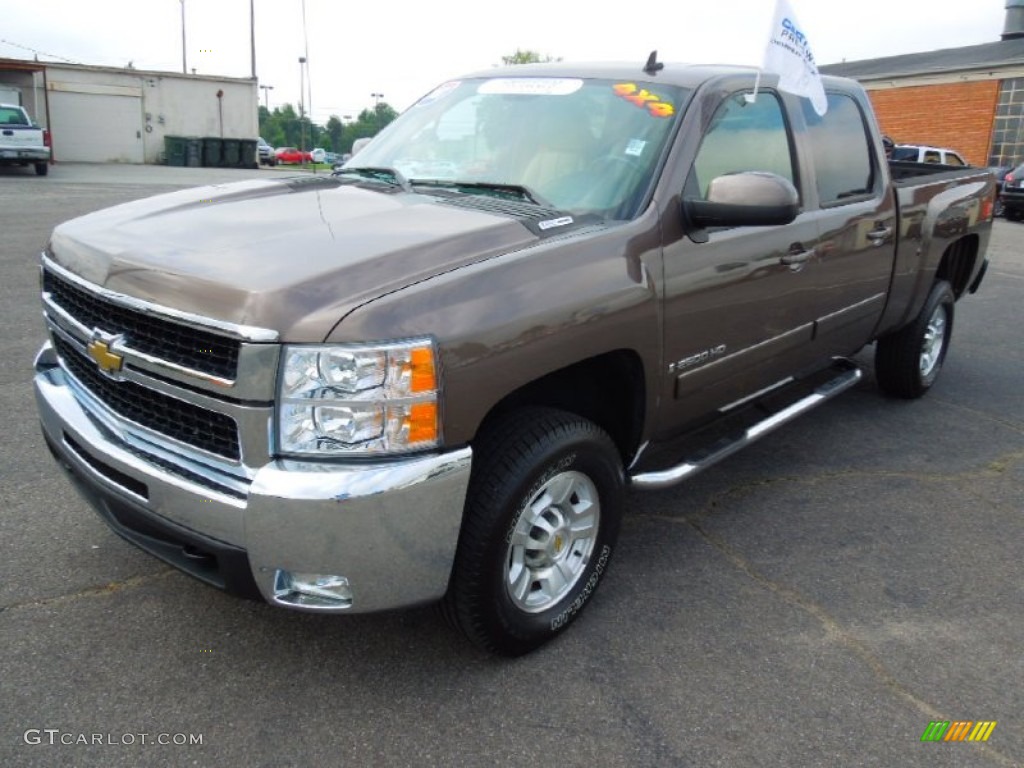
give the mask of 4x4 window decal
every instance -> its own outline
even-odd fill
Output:
[[[645,89],[641,89],[634,83],[621,83],[613,86],[613,92],[627,101],[639,107],[646,108],[652,116],[662,118],[672,117],[675,111],[673,105],[662,100],[660,96]]]

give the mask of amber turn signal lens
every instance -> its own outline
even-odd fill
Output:
[[[418,347],[411,350],[410,356],[411,368],[410,392],[415,393],[423,393],[437,390],[437,384],[433,353],[429,347]]]
[[[438,437],[437,414],[437,404],[432,402],[416,403],[411,406],[408,421],[409,426],[408,443],[412,444],[436,441]]]

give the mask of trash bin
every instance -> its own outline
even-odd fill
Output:
[[[257,153],[258,140],[254,139],[242,139],[240,142],[240,154],[238,167],[243,168],[259,168],[259,163]]]
[[[203,143],[202,139],[192,137],[184,138],[185,146],[185,165],[188,167],[202,167],[202,159]]]
[[[202,140],[202,163],[204,167],[219,167],[221,163],[223,147],[223,139],[214,137],[204,137]]]
[[[222,151],[220,165],[227,168],[236,168],[240,167],[240,140],[236,139],[222,139]]]
[[[186,165],[186,140],[184,137],[167,135],[165,138],[165,161],[167,165],[182,167]]]

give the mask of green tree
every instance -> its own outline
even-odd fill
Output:
[[[356,121],[345,125],[338,116],[332,115],[324,126],[313,123],[307,115],[300,118],[291,104],[286,103],[270,111],[261,106],[258,110],[260,135],[273,147],[291,146],[300,147],[304,144],[306,149],[321,147],[336,152],[350,152],[353,142],[359,138],[373,136],[396,118],[398,114],[395,109],[385,102],[381,102],[373,109],[363,109]]]
[[[336,115],[331,115],[328,120],[326,126],[327,142],[331,151],[338,153],[342,151],[342,144],[345,132],[345,128],[340,118]]]
[[[544,63],[562,61],[561,57],[554,58],[546,54],[542,56],[540,53],[530,50],[522,50],[518,48],[513,54],[501,57],[503,64],[507,66],[512,65],[535,63]]]
[[[355,121],[346,126],[343,141],[342,152],[350,152],[354,141],[361,138],[374,136],[396,118],[399,114],[390,105],[382,101],[376,105],[375,109],[365,109],[360,113]]]

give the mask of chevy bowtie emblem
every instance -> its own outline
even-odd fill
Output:
[[[95,361],[102,372],[111,375],[120,371],[122,367],[124,359],[122,356],[111,351],[111,346],[112,342],[108,342],[101,339],[95,339],[88,344],[87,349],[88,355]]]

